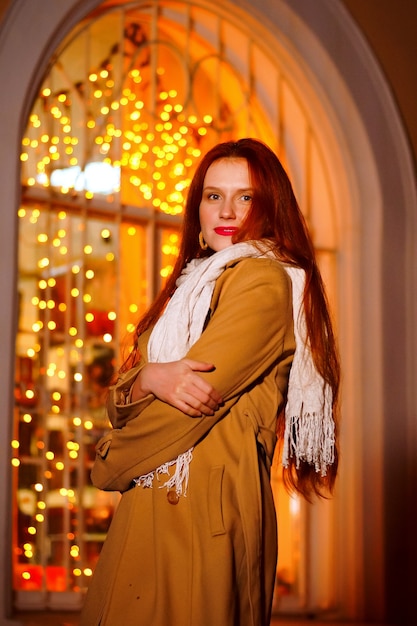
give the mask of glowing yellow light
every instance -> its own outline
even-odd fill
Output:
[[[126,329],[128,333],[132,333],[134,332],[136,328],[134,324],[130,323],[126,326]]]
[[[48,286],[53,287],[56,285],[56,281],[55,278],[51,277],[52,278],[49,278],[47,282]]]
[[[46,509],[46,503],[44,501],[40,501],[37,503],[37,507],[42,510]]]
[[[70,554],[73,558],[77,558],[79,555],[79,547],[77,546],[71,546],[70,550]]]
[[[87,430],[91,430],[93,427],[93,422],[90,420],[86,420],[84,423],[84,428]]]
[[[93,249],[91,245],[86,245],[84,248],[84,253],[87,254],[87,255],[92,253]]]
[[[29,358],[33,358],[34,357],[36,353],[34,349],[33,348],[29,348],[26,353]]]
[[[35,517],[36,521],[41,522],[45,521],[44,520],[44,515],[40,513],[37,513]]]
[[[75,344],[76,347],[78,348],[82,348],[84,344],[84,343],[82,339],[76,339]]]
[[[89,120],[87,123],[87,127],[91,129],[93,129],[95,126],[95,121],[93,120]]]
[[[28,158],[28,154],[24,153],[23,152],[20,156],[20,160],[23,162],[26,162],[27,161],[29,157]]]
[[[66,373],[62,370],[60,370],[57,374],[58,378],[63,379],[65,379],[66,375]]]
[[[109,320],[114,321],[116,318],[117,317],[116,312],[112,311],[110,311],[107,316]]]
[[[32,419],[32,416],[29,414],[24,414],[22,420],[26,423],[31,423]]]
[[[29,389],[25,391],[25,397],[28,399],[33,399],[35,395],[34,391]]]
[[[11,461],[12,466],[17,467],[21,466],[20,465],[20,460],[16,458],[13,458]]]
[[[73,297],[77,297],[79,294],[80,293],[78,288],[72,288],[70,293],[71,293],[72,298]]]
[[[50,261],[48,258],[44,257],[38,261],[38,267],[42,269],[43,268],[45,268],[49,266]]]
[[[112,335],[109,333],[105,333],[103,336],[103,341],[106,343],[110,343],[112,340]]]
[[[53,414],[58,414],[60,413],[60,409],[59,406],[55,405],[52,405],[51,410]]]
[[[87,279],[92,279],[94,276],[94,271],[90,269],[86,271],[85,275]]]
[[[14,449],[18,449],[20,445],[19,441],[15,440],[12,440],[11,443],[11,447]]]
[[[90,303],[92,300],[92,296],[90,294],[86,293],[83,296],[83,301],[86,303]]]
[[[73,575],[76,577],[78,577],[82,575],[82,570],[78,568],[74,568],[73,571]]]
[[[38,321],[32,325],[32,331],[35,332],[35,333],[40,331],[43,325],[42,324],[42,323]]]
[[[65,303],[59,303],[58,308],[59,311],[61,312],[65,312],[67,308],[67,307]]]
[[[86,321],[90,323],[94,321],[94,314],[90,312],[87,312],[85,316]]]
[[[160,270],[160,275],[164,278],[168,277],[172,272],[173,270],[173,266],[172,268],[171,264]]]
[[[48,329],[51,330],[55,330],[57,325],[55,321],[51,320],[50,320],[47,325]]]
[[[110,252],[108,252],[105,257],[106,260],[108,261],[112,261],[116,258],[115,257],[114,253]]]
[[[78,452],[73,450],[69,452],[69,457],[72,459],[77,459],[78,457]]]
[[[55,308],[56,304],[55,301],[54,301],[50,299],[50,300],[47,301],[47,308],[51,310]]]
[[[35,485],[34,483],[34,488],[38,493],[43,491],[43,485],[40,483],[36,483]]]
[[[72,421],[73,421],[74,426],[78,426],[77,427],[81,425],[82,424],[82,420],[78,417],[74,417]]]
[[[45,457],[48,459],[46,460],[53,460],[55,455],[54,454],[52,451],[48,451],[45,453]]]
[[[26,572],[22,572],[22,578],[25,580],[30,580],[31,578],[31,574],[29,572],[25,571]]]
[[[18,213],[18,217],[21,218],[25,217],[26,215],[26,210],[23,208],[19,208]]]
[[[85,568],[83,571],[84,575],[89,577],[92,576],[93,573],[91,568]]]
[[[62,471],[64,468],[65,467],[63,462],[62,461],[58,461],[55,466],[58,471]]]

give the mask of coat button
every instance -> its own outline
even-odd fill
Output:
[[[179,496],[175,490],[169,490],[167,493],[167,498],[169,503],[173,505],[174,505],[178,504],[179,500]]]

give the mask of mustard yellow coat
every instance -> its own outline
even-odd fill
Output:
[[[211,303],[209,320],[200,338],[187,354],[188,358],[214,363],[215,371],[203,374],[221,394],[226,403],[212,417],[192,418],[151,396],[131,404],[123,404],[124,395],[146,360],[146,333],[141,340],[141,350],[144,360],[111,388],[108,409],[114,429],[99,442],[92,475],[93,483],[101,489],[123,491],[86,598],[80,626],[269,626],[277,557],[276,520],[269,475],[276,439],[276,416],[284,401],[290,367],[295,347],[293,329],[291,282],[282,266],[277,261],[261,258],[247,258],[230,262],[217,281]],[[178,498],[155,481],[152,488],[130,487],[133,478],[146,474],[187,450],[194,445],[187,494]]]

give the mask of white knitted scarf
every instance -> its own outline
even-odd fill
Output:
[[[332,411],[332,391],[315,368],[307,338],[303,301],[305,275],[304,270],[283,264],[292,282],[294,329],[296,348],[290,373],[285,418],[285,428],[282,465],[288,467],[290,457],[296,456],[297,468],[302,461],[313,465],[322,476],[326,475],[327,466],[333,463],[335,438]],[[252,244],[243,242],[230,246],[206,258],[192,260],[184,269],[177,282],[177,288],[152,331],[148,344],[148,358],[150,362],[167,362],[182,359],[201,335],[209,308],[216,281],[230,260],[246,257],[275,257],[266,249],[262,252]],[[179,496],[186,493],[192,449],[148,474],[134,480],[139,485],[151,488],[155,475],[168,474],[170,466],[175,466],[174,474],[161,487],[175,488]]]

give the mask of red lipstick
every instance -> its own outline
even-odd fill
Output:
[[[235,234],[239,228],[230,226],[229,227],[223,226],[225,227],[218,227],[214,228],[214,230],[218,235],[225,236],[231,236]]]

